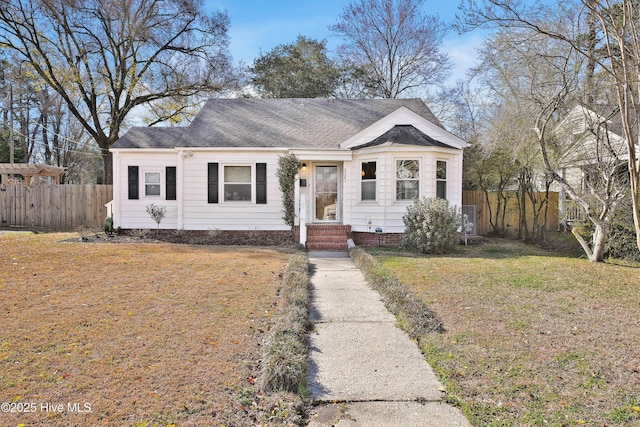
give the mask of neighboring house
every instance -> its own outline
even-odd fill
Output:
[[[597,112],[582,105],[576,105],[556,128],[554,133],[558,141],[557,147],[561,148],[562,152],[557,154],[558,162],[561,167],[560,174],[572,188],[579,192],[588,191],[587,181],[599,177],[595,166],[600,164],[600,170],[613,170],[613,166],[628,162],[628,155],[626,141],[624,137],[618,113],[614,108],[608,108],[608,113]],[[572,201],[560,185],[554,184],[552,190],[559,192],[558,218],[562,224],[569,224],[575,221],[584,219],[582,209],[576,203]],[[624,165],[620,173],[628,173],[628,169]]]
[[[114,225],[126,229],[151,228],[155,226],[144,208],[151,203],[165,206],[168,212],[160,225],[161,229],[240,231],[286,233],[289,229],[283,220],[283,202],[276,173],[280,156],[291,153],[297,156],[302,165],[296,185],[296,235],[300,242],[316,248],[346,248],[347,236],[359,244],[378,244],[377,228],[382,230],[387,243],[398,243],[404,228],[402,217],[415,197],[443,197],[456,206],[462,205],[462,165],[464,141],[445,130],[424,103],[419,99],[373,100],[297,99],[210,99],[189,126],[169,128],[155,127],[133,128],[112,146],[114,185],[113,215]],[[337,235],[337,241],[328,241],[326,235]]]

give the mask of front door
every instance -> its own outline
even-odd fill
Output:
[[[315,184],[314,188],[315,196],[315,221],[324,221],[337,222],[340,220],[339,197],[339,188],[338,165],[315,165],[314,180]]]

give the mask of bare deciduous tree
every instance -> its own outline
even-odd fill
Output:
[[[104,162],[105,183],[112,183],[112,160],[108,149],[118,138],[127,118],[135,108],[171,98],[176,102],[169,115],[179,112],[188,99],[222,89],[229,83],[230,63],[227,53],[228,40],[227,31],[229,20],[225,13],[204,14],[200,0],[4,0],[0,6],[0,41],[4,48],[12,51],[61,96],[72,115],[79,121],[101,149]]]
[[[502,29],[482,50],[482,63],[478,70],[486,84],[490,83],[500,102],[492,121],[502,123],[503,132],[492,131],[491,137],[498,141],[507,141],[512,147],[514,163],[519,164],[520,196],[522,206],[525,197],[529,197],[534,207],[534,230],[537,215],[544,212],[544,201],[534,201],[530,184],[537,182],[548,191],[551,180],[558,182],[575,203],[582,208],[589,226],[585,228],[574,222],[572,232],[591,261],[602,261],[613,216],[624,194],[626,182],[620,180],[620,158],[605,127],[607,119],[586,106],[580,113],[568,114],[584,102],[583,87],[602,87],[592,81],[583,86],[587,61],[570,46],[528,29]],[[575,180],[567,179],[562,171],[568,169],[588,174],[589,179]],[[537,179],[531,179],[531,167],[537,162],[542,173]],[[605,98],[605,91],[600,91],[598,99]]]
[[[465,0],[462,7],[463,13],[459,20],[459,28],[464,29],[482,26],[518,27],[563,43],[587,59],[586,88],[595,88],[590,83],[590,77],[597,73],[606,75],[615,94],[619,117],[626,146],[626,154],[637,246],[640,250],[640,160],[638,156],[640,132],[640,4],[634,0],[578,0],[550,6],[537,2],[532,6],[527,6],[515,0],[486,0],[481,3],[470,0]],[[595,99],[594,93],[587,93],[587,99]]]
[[[368,70],[370,85],[376,88],[376,95],[385,98],[396,98],[413,89],[443,81],[452,67],[447,55],[439,49],[448,30],[447,26],[436,16],[426,14],[424,10],[424,0],[356,0],[344,8],[337,22],[329,28],[346,42],[339,47],[340,54],[351,59],[358,65]]]

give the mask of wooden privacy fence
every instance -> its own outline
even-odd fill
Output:
[[[489,235],[493,230],[490,222],[489,207],[485,194],[481,191],[463,190],[463,205],[473,205],[477,206],[476,222],[476,231],[478,235]],[[516,191],[506,193],[509,195],[507,203],[506,212],[504,223],[506,229],[509,234],[513,234],[517,233],[520,216]],[[549,203],[547,215],[547,221],[545,231],[554,231],[558,229],[558,192],[551,192],[549,195]],[[527,197],[526,204],[527,223],[530,231],[533,225],[533,212],[530,200]],[[494,218],[498,203],[498,194],[490,191],[489,196],[489,200]],[[544,193],[535,194],[540,201],[544,197]],[[539,220],[544,221],[542,212]]]
[[[10,184],[8,185],[0,185],[0,226],[38,227],[55,228],[90,227],[102,227],[106,214],[105,204],[112,200],[113,194],[113,189],[111,185],[63,185],[41,184],[30,186],[19,184]]]

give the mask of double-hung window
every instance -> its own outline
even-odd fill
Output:
[[[446,186],[447,188],[447,163],[444,161],[437,161],[436,170],[436,197],[442,199],[446,199],[447,195]]]
[[[419,160],[407,159],[409,160],[396,160],[396,200],[409,200],[418,198],[420,194],[419,185]]]
[[[152,172],[144,172],[144,181],[145,197],[154,196],[161,196],[161,173],[154,171]]]
[[[207,163],[207,202],[215,204],[219,203],[219,191],[221,190],[222,196],[222,200],[226,202],[253,202],[256,204],[267,204],[267,163],[257,163],[254,165],[221,165],[217,163]]]
[[[175,166],[168,166],[164,168],[164,182],[163,179],[163,170],[155,169],[144,170],[140,173],[140,166],[128,166],[128,199],[139,199],[142,190],[142,197],[149,197],[154,198],[163,197],[167,200],[176,200],[177,192],[177,175]]]
[[[224,201],[252,201],[252,189],[251,166],[224,166]]]
[[[375,160],[370,162],[362,162],[361,173],[361,201],[376,201],[376,178],[377,174],[376,169],[376,164]]]

